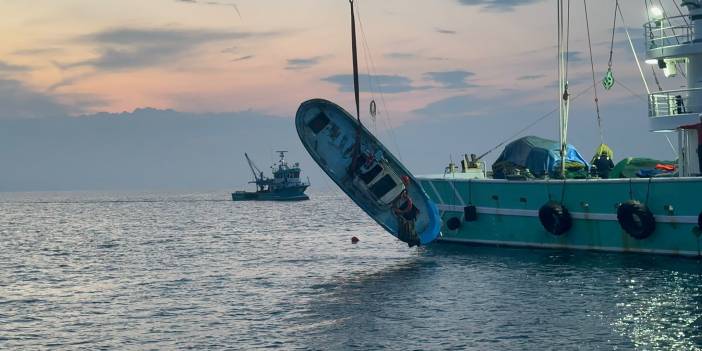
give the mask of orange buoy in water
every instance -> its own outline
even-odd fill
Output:
[[[359,241],[359,239],[355,236],[354,235],[351,239],[351,243],[353,244],[357,244]]]

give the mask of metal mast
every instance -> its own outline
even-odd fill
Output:
[[[359,87],[358,66],[357,50],[356,37],[355,22],[354,5],[353,0],[349,0],[351,9],[351,24],[352,44],[353,66],[354,89],[355,97],[355,102],[357,118],[359,125],[361,124],[360,115],[360,91]]]
[[[567,136],[569,108],[568,77],[568,49],[570,0],[567,1],[567,8],[564,7],[565,0],[557,0],[557,6],[558,58],[559,98],[559,128],[560,150],[560,176],[565,179],[565,161],[567,149]]]

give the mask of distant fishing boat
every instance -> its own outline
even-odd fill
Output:
[[[249,157],[245,152],[245,157],[254,176],[254,180],[250,182],[256,185],[257,188],[255,192],[239,191],[232,193],[232,201],[250,201],[254,200],[269,201],[295,201],[308,200],[309,198],[304,192],[310,185],[309,181],[305,182],[300,180],[301,170],[298,163],[293,164],[292,167],[285,161],[285,153],[288,151],[278,151],[280,158],[278,162],[272,166],[273,172],[273,178],[269,178],[265,176]]]
[[[321,99],[313,99],[302,103],[296,114],[295,122],[298,135],[302,143],[312,157],[334,182],[364,211],[391,234],[411,246],[428,244],[439,236],[441,223],[436,205],[432,202],[414,177],[361,123],[359,107],[359,91],[355,25],[353,1],[351,1],[353,69],[356,110],[356,118],[334,103]]]

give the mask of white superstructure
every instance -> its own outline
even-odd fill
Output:
[[[682,74],[686,75],[687,87],[682,89],[654,92],[649,94],[649,106],[650,130],[656,132],[678,132],[679,175],[684,176],[697,175],[701,173],[699,158],[700,133],[702,128],[702,0],[684,0],[681,5],[688,9],[688,15],[669,17],[659,8],[652,8],[650,12],[652,20],[644,26],[646,47],[646,62],[658,66],[667,78]]]

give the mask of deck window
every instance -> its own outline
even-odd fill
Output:
[[[329,124],[329,119],[324,113],[320,111],[308,124],[308,125],[312,131],[316,134],[317,134]]]
[[[397,186],[397,184],[390,175],[386,175],[383,177],[373,185],[372,185],[370,189],[373,194],[379,199],[381,198]]]
[[[375,164],[375,166],[368,171],[368,172],[360,174],[359,177],[361,180],[367,184],[371,182],[382,170],[381,166],[377,164]]]

